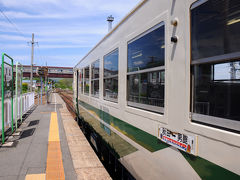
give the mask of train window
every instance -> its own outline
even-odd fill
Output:
[[[89,95],[89,66],[85,68],[84,69],[84,94]]]
[[[115,102],[117,102],[118,94],[118,49],[115,50],[107,55],[104,56],[104,94],[104,99],[109,100]]]
[[[162,66],[164,66],[165,52],[164,32],[164,28],[163,24],[161,24],[157,26],[150,30],[151,32],[148,31],[139,37],[133,40],[128,43],[128,72],[138,71],[140,70],[152,68]]]
[[[159,24],[138,37],[134,39],[128,43],[128,62],[127,85],[127,95],[128,105],[131,106],[156,112],[160,113],[164,113],[164,94],[165,70],[164,66],[165,62],[165,32],[164,34],[165,27],[163,22]]]
[[[196,7],[191,10],[191,29],[192,61],[196,60],[206,58],[232,53],[239,52],[240,46],[240,35],[239,31],[240,27],[240,0],[210,0]]]
[[[191,46],[192,60],[191,64],[192,84],[192,119],[193,121],[212,125],[221,128],[240,131],[240,112],[238,107],[240,100],[240,35],[239,31],[240,27],[240,0],[210,0],[196,6],[194,4],[191,9]]]
[[[82,69],[80,70],[79,71],[79,83],[80,89],[80,93],[83,93],[83,69]]]
[[[99,73],[100,61],[98,60],[94,62],[93,62],[91,66],[91,70],[92,74],[91,79],[91,92],[92,96],[97,97],[99,97]]]

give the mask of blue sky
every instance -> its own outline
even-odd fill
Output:
[[[14,24],[9,23],[4,15],[0,13],[0,53],[4,52],[23,64],[29,65],[31,61],[31,46],[26,43],[32,40],[30,39],[33,32],[35,35],[35,40],[39,44],[35,46],[34,63],[38,65],[44,65],[46,64],[54,66],[73,66],[99,41],[107,34],[108,28],[106,20],[107,16],[113,15],[115,19],[113,25],[115,25],[132,9],[142,0],[69,0],[0,0],[0,9]]]

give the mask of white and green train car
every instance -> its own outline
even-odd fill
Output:
[[[136,7],[82,59],[74,68],[74,90],[76,109],[81,127],[98,155],[114,179],[240,179],[240,41],[240,0],[144,0]]]

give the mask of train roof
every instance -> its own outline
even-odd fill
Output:
[[[121,25],[133,14],[149,0],[142,0],[141,2],[136,5],[136,7],[131,10],[118,24],[99,41],[85,56],[74,66],[74,68],[78,68],[77,67],[81,62],[82,61],[95,49],[105,40],[114,32],[121,26],[119,25]]]

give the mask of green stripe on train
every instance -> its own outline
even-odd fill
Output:
[[[84,102],[80,101],[79,102],[80,104],[87,109],[95,112],[99,117],[100,118],[109,124],[122,133],[134,141],[147,149],[152,152],[153,152],[169,147],[169,145],[165,143],[161,142],[159,142],[157,138],[121,120],[115,117]],[[226,179],[230,180],[235,179],[239,179],[240,176],[228,170],[209,161],[200,157],[191,155],[180,150],[179,150],[183,156],[197,173],[201,178],[205,180],[216,179]]]
[[[154,152],[168,147],[170,146],[162,142],[156,137],[150,134],[131,125],[111,115],[84,102],[80,101],[78,103],[87,109],[95,112],[97,116],[120,132],[148,150],[152,152]]]
[[[120,158],[137,151],[138,149],[126,141],[117,134],[103,124],[93,116],[89,112],[89,110],[81,109],[80,111],[81,115],[83,118],[84,122],[88,124],[90,128],[95,130],[94,131],[99,137],[101,139],[105,142],[105,146],[107,146],[111,152],[116,156],[114,157]]]
[[[240,179],[240,176],[226,169],[211,162],[198,156],[194,156],[185,152],[181,151],[180,151],[183,156],[202,179],[207,180],[233,180]]]
[[[100,118],[110,125],[134,141],[147,149],[152,152],[153,152],[169,147],[169,145],[158,140],[157,137],[151,135],[125,122],[115,117],[84,102],[80,101],[79,102],[80,104],[87,109],[95,112],[99,117]],[[205,180],[220,179],[225,179],[232,180],[239,179],[240,176],[226,169],[211,162],[200,157],[191,155],[180,150],[179,150],[183,156],[197,173],[201,178]]]

